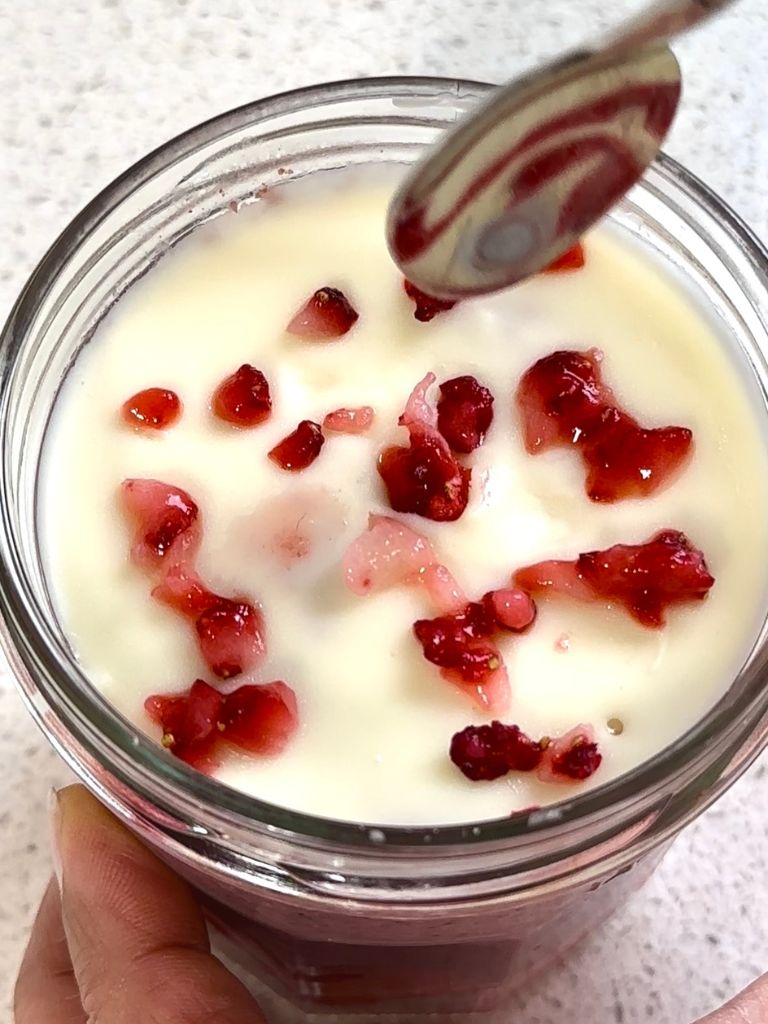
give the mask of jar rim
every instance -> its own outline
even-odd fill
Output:
[[[744,684],[728,708],[716,706],[672,744],[632,770],[596,788],[531,813],[523,812],[510,817],[439,826],[398,826],[337,820],[284,808],[233,789],[180,763],[122,717],[90,683],[69,651],[54,638],[31,591],[6,508],[2,509],[0,545],[0,610],[4,616],[3,641],[17,675],[31,673],[35,686],[56,712],[66,711],[66,725],[86,751],[100,761],[109,752],[109,772],[135,789],[138,780],[127,772],[138,768],[148,796],[159,782],[170,808],[179,794],[207,811],[234,815],[243,825],[259,826],[309,842],[320,840],[381,852],[390,847],[424,848],[506,843],[589,820],[656,788],[704,755],[714,736],[727,732],[744,714],[759,717],[768,712],[767,645],[737,678]],[[182,157],[194,154],[202,145],[275,114],[303,112],[330,102],[417,95],[425,99],[447,93],[484,96],[495,87],[485,82],[435,77],[394,76],[334,82],[293,90],[238,107],[195,126],[150,152],[110,183],[75,216],[46,253],[23,288],[0,337],[2,368],[0,404],[0,442],[5,440],[11,409],[7,400],[8,379],[37,306],[81,242],[132,193]],[[718,221],[759,274],[768,295],[768,251],[733,211],[692,173],[662,152],[654,164],[654,172]],[[40,725],[44,712],[28,690],[21,694]],[[9,479],[8,445],[2,444],[2,481]],[[54,743],[60,754],[76,768],[63,743]]]

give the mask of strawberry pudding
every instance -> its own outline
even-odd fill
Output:
[[[425,295],[398,275],[383,244],[389,183],[330,175],[320,186],[283,185],[237,213],[228,212],[177,246],[110,314],[70,370],[54,410],[42,474],[41,513],[53,600],[78,658],[96,687],[129,719],[193,768],[272,803],[322,816],[387,824],[435,824],[501,818],[605,783],[651,757],[690,728],[720,697],[750,651],[762,620],[768,547],[765,443],[753,402],[715,327],[679,285],[659,272],[617,230],[601,226],[547,272],[503,294],[451,304]]]

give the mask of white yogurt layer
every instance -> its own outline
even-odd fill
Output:
[[[116,495],[125,477],[153,477],[182,486],[200,503],[204,535],[198,570],[212,589],[263,604],[269,652],[255,680],[285,679],[298,695],[301,729],[283,755],[266,760],[231,753],[216,776],[223,782],[278,804],[325,816],[382,823],[449,823],[504,816],[518,808],[551,802],[624,773],[681,735],[723,694],[750,649],[762,620],[768,559],[765,442],[755,400],[710,323],[680,288],[606,228],[587,238],[587,267],[578,273],[542,276],[504,294],[464,303],[428,324],[418,323],[384,244],[384,218],[391,185],[345,178],[344,188],[297,189],[296,198],[225,216],[179,246],[111,312],[67,377],[50,427],[40,503],[51,585],[64,629],[93,684],[135,725],[160,738],[142,708],[148,694],[186,689],[197,676],[212,681],[186,622],[151,598],[148,580],[129,560],[130,534]],[[484,445],[468,459],[474,471],[471,504],[455,524],[403,517],[426,535],[473,599],[507,582],[513,569],[539,560],[645,540],[662,527],[683,530],[704,553],[717,582],[705,602],[671,610],[666,629],[646,630],[619,610],[555,600],[540,602],[537,623],[527,635],[500,640],[514,693],[509,718],[532,736],[560,734],[578,723],[591,723],[605,761],[587,784],[547,785],[517,773],[488,784],[467,781],[447,757],[451,734],[484,717],[424,659],[410,629],[414,620],[433,615],[421,590],[401,588],[361,599],[346,589],[339,563],[344,549],[366,526],[369,511],[390,512],[375,463],[383,445],[407,442],[396,422],[412,386],[431,369],[439,380],[471,372],[495,394],[495,418]],[[555,349],[595,347],[604,351],[603,375],[621,403],[646,426],[678,424],[694,430],[695,456],[676,482],[652,498],[599,506],[586,499],[583,467],[575,452],[560,450],[531,458],[524,450],[512,395],[524,370]],[[318,420],[335,407],[373,405],[376,423],[367,436],[330,436],[318,460],[302,474],[286,474],[267,459],[267,452],[302,419]],[[213,419],[208,405],[215,386],[245,361],[261,368],[272,385],[273,417],[256,429],[239,431]],[[325,284],[342,288],[361,316],[343,340],[322,344],[289,338],[283,327],[311,293]],[[318,542],[310,556],[287,569],[258,538],[265,519],[304,514],[308,503],[319,510]],[[150,385],[173,388],[184,402],[179,424],[157,436],[135,433],[118,416],[125,398]],[[621,736],[607,730],[612,717],[625,723]]]

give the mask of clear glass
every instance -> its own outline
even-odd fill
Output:
[[[252,798],[194,772],[135,730],[92,689],[75,660],[51,604],[37,533],[36,502],[41,448],[53,404],[69,367],[111,306],[179,240],[195,228],[285,178],[353,164],[407,163],[491,87],[475,83],[429,79],[387,79],[335,84],[283,95],[230,112],[174,140],[136,165],[97,197],[56,241],[26,286],[5,328],[0,349],[0,446],[3,484],[0,502],[0,603],[2,640],[31,713],[63,758],[111,809],[200,890],[220,949],[247,972],[276,1022],[335,1015],[363,1021],[394,1013],[402,1023],[431,1013],[458,1021],[501,1022],[509,992],[609,915],[648,875],[673,837],[732,783],[768,741],[765,626],[741,672],[709,715],[657,757],[609,784],[551,807],[496,821],[429,829],[365,826],[297,814]],[[745,396],[768,416],[768,261],[758,242],[723,204],[680,166],[663,157],[611,218],[707,306],[743,375]]]

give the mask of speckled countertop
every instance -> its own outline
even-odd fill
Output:
[[[500,80],[642,6],[629,0],[321,0],[311,5],[292,0],[39,0],[0,0],[0,317],[4,317],[30,270],[54,236],[93,194],[143,153],[196,122],[262,95],[323,80],[378,74],[429,74]],[[768,791],[764,758],[717,806],[686,831],[646,889],[509,1015],[518,1024],[565,1024],[575,1013],[592,1024],[652,1020],[658,1024],[685,1024],[719,1004],[768,966]],[[679,45],[686,81],[686,102],[667,148],[723,195],[762,238],[768,236],[768,125],[765,114],[768,73],[768,6],[764,0],[742,0],[731,13]],[[64,770],[22,710],[6,671],[0,670],[0,1017],[11,1021],[10,992],[33,911],[49,872],[45,812],[47,789],[65,778]]]

